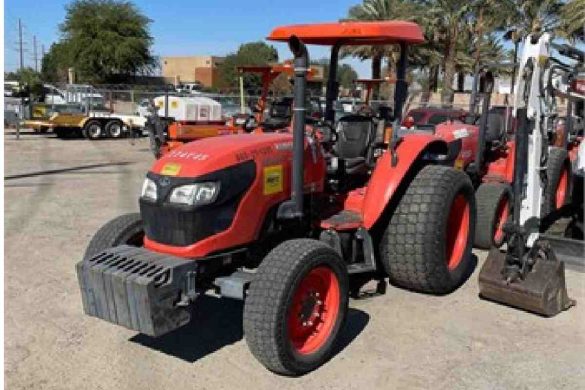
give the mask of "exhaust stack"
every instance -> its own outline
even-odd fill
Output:
[[[304,173],[304,156],[306,109],[306,79],[309,68],[309,59],[307,47],[294,35],[289,38],[289,47],[294,56],[294,95],[293,118],[293,153],[292,176],[292,192],[291,199],[281,204],[278,210],[278,218],[285,219],[303,219]]]

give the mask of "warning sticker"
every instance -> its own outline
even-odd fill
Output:
[[[454,168],[459,170],[463,170],[464,166],[464,160],[462,159],[458,159],[455,161]]]
[[[459,139],[469,137],[470,135],[469,131],[467,129],[463,128],[461,129],[460,129],[453,131],[453,135],[455,139]]]
[[[264,168],[264,187],[263,191],[264,195],[270,195],[278,193],[283,191],[283,165],[274,165],[272,166],[268,166]]]
[[[176,163],[168,163],[163,166],[161,173],[162,175],[175,176],[179,174],[181,167],[181,165]]]

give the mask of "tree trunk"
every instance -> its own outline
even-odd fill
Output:
[[[447,45],[445,56],[445,65],[443,81],[443,85],[441,97],[441,101],[443,105],[452,105],[454,99],[453,84],[455,75],[456,57],[456,45],[458,37],[458,30],[456,26],[455,26],[452,31],[449,41]]]
[[[439,87],[439,65],[436,65],[431,68],[431,76],[430,80],[431,88],[430,87],[431,92],[436,92]]]
[[[428,84],[427,87],[422,95],[421,100],[422,103],[429,103],[432,93],[437,91],[438,85],[439,65],[434,65],[429,68]]]
[[[379,54],[375,54],[372,58],[372,79],[380,79],[381,77],[382,57],[383,56]],[[375,85],[372,90],[372,100],[378,100],[379,98],[379,85]]]
[[[465,74],[463,71],[459,71],[457,74],[457,92],[464,92],[465,80]]]

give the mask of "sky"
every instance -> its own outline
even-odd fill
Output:
[[[292,2],[285,2],[277,0],[174,0],[170,1],[150,0],[135,0],[134,2],[141,11],[152,20],[151,33],[154,39],[153,51],[155,55],[163,56],[196,55],[224,55],[236,50],[241,43],[262,40],[278,25],[287,24],[334,21],[346,16],[351,5],[360,4],[361,0],[296,0]],[[42,43],[48,51],[49,45],[59,39],[58,25],[63,21],[65,14],[65,6],[71,1],[55,0],[5,0],[5,70],[16,70],[19,63],[19,57],[16,50],[18,38],[18,19],[20,18],[24,26],[25,56],[25,65],[34,67],[33,56],[33,36],[37,37],[39,52]],[[352,59],[347,61],[357,70],[360,77],[370,77],[370,62]],[[328,57],[328,49],[314,46],[309,48],[312,59]],[[279,60],[290,58],[290,52],[284,43],[272,43],[279,50]]]

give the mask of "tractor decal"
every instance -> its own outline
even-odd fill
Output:
[[[272,195],[283,191],[283,165],[275,165],[273,166],[269,166],[264,168],[264,184],[263,191],[264,195]]]
[[[171,176],[176,176],[180,173],[181,166],[180,164],[172,163],[168,163],[163,166],[161,173],[162,175]]]

